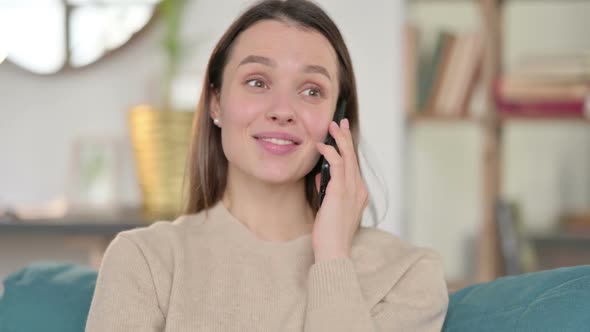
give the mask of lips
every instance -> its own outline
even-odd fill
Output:
[[[260,140],[261,139],[274,139],[285,140],[290,141],[297,145],[301,144],[302,140],[298,137],[294,135],[284,132],[263,132],[253,135],[253,137]]]
[[[253,136],[257,141],[259,146],[268,152],[274,155],[281,156],[287,155],[296,150],[303,140],[294,135],[284,132],[262,132]]]

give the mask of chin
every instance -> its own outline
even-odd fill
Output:
[[[253,175],[258,179],[263,182],[273,184],[277,184],[294,183],[302,179],[303,177],[288,171],[282,170],[277,167],[267,167],[269,168],[258,169]]]
[[[292,183],[298,181],[293,176],[289,176],[285,174],[278,174],[266,173],[264,174],[258,174],[256,177],[260,180],[267,183],[274,184],[279,184]]]

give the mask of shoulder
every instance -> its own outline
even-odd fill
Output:
[[[205,220],[205,212],[191,215],[183,215],[171,221],[158,221],[146,226],[120,232],[116,236],[109,246],[109,249],[114,250],[117,245],[122,242],[126,242],[136,247],[139,255],[150,263],[169,265],[173,264],[174,258],[183,250],[184,246],[188,239],[194,235],[199,235],[201,227]]]
[[[353,259],[356,258],[360,262],[367,260],[377,262],[382,262],[386,264],[394,264],[400,266],[409,266],[420,260],[424,259],[438,261],[442,261],[440,255],[430,249],[415,246],[397,236],[387,231],[372,227],[361,227],[357,233],[353,242]]]
[[[367,227],[361,227],[358,232],[353,242],[352,257],[359,278],[366,281],[368,285],[379,285],[381,294],[407,278],[419,278],[415,281],[424,285],[429,284],[439,288],[445,287],[443,262],[439,254],[430,249],[415,246],[393,234],[377,228]]]
[[[356,270],[364,297],[371,308],[371,312],[385,329],[417,330],[440,331],[448,306],[448,293],[441,256],[432,250],[414,246],[391,233],[375,228],[361,228],[357,234],[356,244],[357,248],[353,248],[353,258]]]
[[[197,214],[180,216],[174,220],[170,221],[158,221],[146,226],[120,232],[117,236],[128,238],[139,245],[144,246],[154,246],[164,244],[161,242],[168,242],[172,240],[178,240],[188,233],[198,230],[199,226],[203,224],[205,220],[205,214],[203,212]]]

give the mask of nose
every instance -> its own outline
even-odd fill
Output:
[[[288,106],[284,105],[283,107],[277,108],[267,112],[266,117],[268,120],[279,125],[287,125],[295,123],[295,114]]]

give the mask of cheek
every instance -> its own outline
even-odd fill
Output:
[[[312,132],[313,138],[315,142],[324,142],[325,139],[328,133],[327,126],[326,124],[326,126],[315,124],[314,125],[315,127]]]
[[[323,142],[328,134],[328,127],[330,122],[329,118],[315,116],[311,116],[304,119],[306,129],[309,135],[310,135],[314,142]]]
[[[260,114],[261,110],[265,110],[265,99],[247,92],[237,82],[227,84],[221,107],[229,121],[242,124],[251,122]]]
[[[241,152],[238,142],[243,141],[248,127],[251,120],[251,116],[248,111],[249,107],[245,107],[244,103],[234,102],[234,99],[227,98],[221,105],[222,119],[222,146],[227,158],[230,162],[234,162],[237,157]]]
[[[223,119],[224,123],[230,127],[242,127],[248,125],[256,116],[256,110],[260,108],[248,102],[243,100],[237,100],[237,98],[235,102],[231,100],[226,103],[222,105]]]

